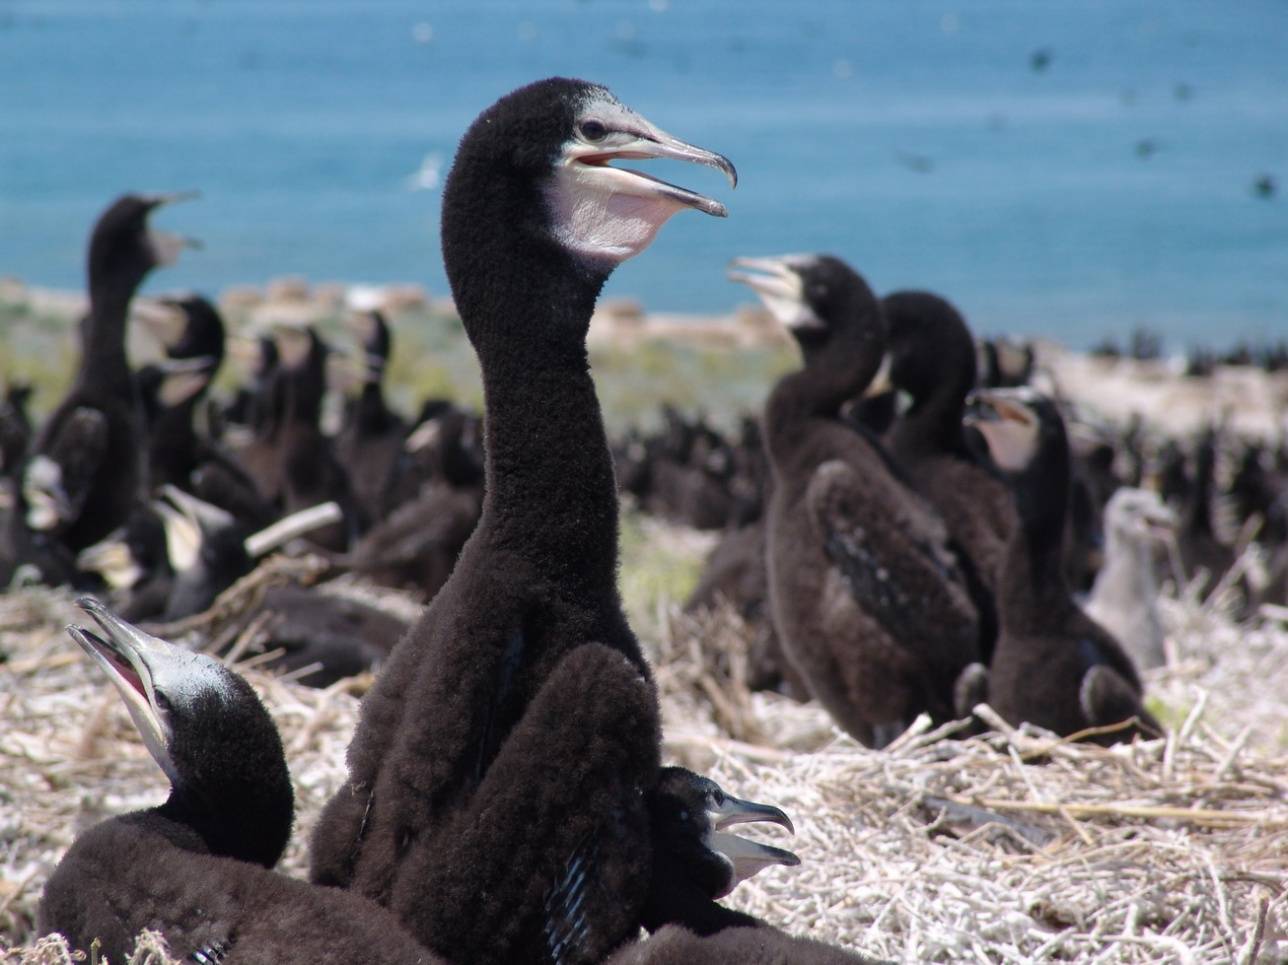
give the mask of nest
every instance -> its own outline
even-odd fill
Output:
[[[1171,727],[1166,739],[1106,749],[1007,725],[982,707],[991,732],[970,737],[956,724],[934,729],[923,719],[882,752],[863,748],[835,728],[820,707],[747,690],[746,645],[750,632],[730,610],[691,619],[665,608],[646,637],[662,696],[667,758],[708,773],[734,794],[784,807],[798,827],[794,839],[772,828],[762,834],[802,856],[800,868],[772,868],[736,889],[728,902],[793,932],[898,961],[1270,962],[1288,960],[1288,638],[1279,612],[1243,627],[1189,600],[1166,600],[1163,607],[1174,658],[1170,667],[1149,674],[1149,691]],[[78,615],[64,591],[33,589],[0,597],[0,712],[6,724],[0,742],[0,961],[46,964],[75,960],[59,938],[35,933],[35,913],[44,880],[80,830],[110,816],[161,802],[166,788],[114,692],[61,630]],[[361,679],[315,691],[269,675],[241,647],[239,668],[261,694],[283,736],[297,794],[297,827],[281,870],[302,877],[306,864],[305,846],[320,808],[343,779],[344,750],[356,718]],[[197,639],[212,640],[248,633],[246,596],[286,573],[307,582],[314,574],[278,565],[223,596],[204,621],[179,629]],[[145,932],[132,962],[167,963],[163,942]]]

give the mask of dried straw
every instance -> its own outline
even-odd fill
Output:
[[[732,793],[782,806],[799,829],[793,840],[774,829],[752,833],[798,851],[802,866],[771,869],[739,887],[730,903],[797,932],[898,961],[1272,962],[1288,960],[1288,635],[1280,613],[1241,627],[1195,601],[1165,600],[1163,613],[1175,664],[1148,676],[1155,707],[1173,727],[1165,739],[1108,749],[1061,740],[1028,727],[1013,728],[980,709],[996,730],[970,738],[954,725],[933,729],[923,719],[883,752],[864,749],[836,729],[820,707],[746,689],[746,629],[731,611],[693,619],[664,608],[647,638],[662,695],[667,757],[710,774]],[[78,616],[67,592],[32,589],[0,597],[0,717],[0,961],[44,964],[74,961],[60,940],[36,936],[34,918],[43,882],[77,833],[103,818],[160,802],[166,788],[113,692],[61,631]],[[282,870],[302,876],[308,837],[319,809],[343,778],[343,758],[363,680],[314,691],[251,667],[242,670],[266,701],[282,733],[296,787],[299,821]],[[233,592],[216,615],[183,628],[197,643],[248,630],[243,616],[252,609]],[[155,937],[144,936],[133,962],[165,962]],[[264,584],[253,579],[240,592],[247,596]]]

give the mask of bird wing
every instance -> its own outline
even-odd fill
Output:
[[[858,474],[842,460],[830,460],[820,465],[810,480],[806,496],[810,517],[827,555],[861,609],[874,618],[897,640],[906,640],[928,630],[942,636],[944,619],[963,612],[972,612],[963,574],[948,547],[946,535],[929,514],[916,512],[885,499],[881,490],[865,492]]]
[[[596,962],[636,931],[647,888],[651,848],[643,791],[657,774],[660,731],[655,690],[636,665],[619,652],[594,642],[573,647],[553,666],[498,749],[467,805],[414,843],[398,864],[390,902],[424,943],[458,960],[537,961],[547,957],[563,965]]]
[[[1144,729],[1161,735],[1163,731],[1157,721],[1143,706],[1140,693],[1114,669],[1106,664],[1102,663],[1092,667],[1084,674],[1079,691],[1079,702],[1084,714],[1091,726],[1105,726],[1122,722],[1134,717],[1138,719]]]
[[[553,965],[559,965],[582,960],[585,948],[591,936],[590,929],[588,894],[588,881],[592,879],[598,858],[599,840],[598,836],[587,836],[576,849],[567,863],[561,876],[547,893],[544,902],[544,932],[547,953]]]
[[[72,410],[43,442],[42,450],[29,462],[25,472],[23,489],[33,528],[50,529],[76,520],[80,515],[106,451],[108,442],[108,427],[106,414],[96,409],[82,406]]]

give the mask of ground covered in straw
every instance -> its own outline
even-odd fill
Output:
[[[743,628],[732,614],[682,618],[670,603],[677,572],[692,572],[708,540],[645,520],[628,520],[623,587],[634,622],[652,652],[663,697],[667,758],[709,773],[735,795],[778,804],[792,815],[798,834],[762,833],[801,855],[800,868],[773,868],[737,890],[729,901],[790,930],[895,961],[1288,962],[1288,629],[1270,613],[1243,627],[1193,601],[1164,601],[1174,662],[1149,677],[1152,704],[1171,726],[1167,739],[1105,751],[1002,725],[980,738],[917,724],[888,750],[867,751],[836,730],[818,707],[746,690]],[[0,876],[0,961],[50,963],[70,960],[61,942],[35,934],[34,917],[43,881],[79,831],[106,817],[160,802],[165,787],[114,692],[61,631],[77,614],[65,592],[29,590],[0,597]],[[300,876],[312,820],[339,782],[362,680],[319,692],[262,673],[252,662],[244,671],[266,701],[283,735],[297,791],[298,827],[282,870]],[[233,633],[240,609],[232,599],[217,616],[189,628],[193,640]],[[156,943],[145,937],[135,960],[166,962]]]

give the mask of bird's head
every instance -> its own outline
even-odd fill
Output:
[[[121,696],[149,752],[176,788],[201,780],[204,745],[217,739],[222,730],[240,725],[247,718],[269,719],[266,711],[246,682],[212,657],[180,647],[152,635],[116,616],[95,598],[84,597],[76,603],[97,625],[97,630],[75,625],[67,627],[68,633],[104,671]]]
[[[655,845],[681,866],[688,878],[713,900],[724,897],[738,884],[773,864],[796,866],[801,860],[790,851],[757,842],[730,833],[726,830],[737,823],[772,822],[794,833],[790,819],[778,807],[742,800],[731,796],[712,780],[679,767],[663,768],[652,795],[650,811],[652,816]]]
[[[825,254],[790,254],[770,257],[738,257],[732,262],[728,276],[731,280],[745,284],[753,290],[776,321],[786,329],[801,346],[807,357],[813,352],[830,344],[839,336],[885,341],[886,325],[875,297],[865,280],[840,258]]]
[[[293,812],[293,794],[280,737],[268,712],[246,680],[213,658],[164,641],[117,617],[100,602],[87,596],[76,602],[98,626],[68,626],[68,633],[105,672],[123,700],[148,750],[172,783],[172,794],[166,806],[202,835],[212,852],[271,867],[279,858],[289,838]]]
[[[1115,491],[1105,508],[1105,528],[1113,537],[1134,545],[1148,547],[1165,542],[1173,536],[1178,523],[1176,515],[1155,492],[1139,488],[1124,487]]]
[[[964,425],[978,431],[985,441],[994,464],[1005,473],[1016,475],[1027,474],[1045,454],[1060,446],[1067,452],[1067,436],[1059,409],[1052,399],[1029,387],[977,390],[968,397]]]
[[[196,197],[196,192],[178,192],[169,194],[147,195],[127,194],[114,201],[99,218],[92,232],[89,251],[89,267],[91,276],[107,275],[118,276],[137,284],[151,269],[172,264],[185,247],[200,247],[194,239],[152,228],[148,219],[159,208],[172,203]]]
[[[906,393],[914,405],[933,396],[946,380],[959,390],[962,398],[976,382],[976,351],[969,327],[953,305],[935,294],[921,291],[899,291],[883,297],[881,304],[889,329],[887,357],[880,374],[869,386],[868,395],[892,389]]]
[[[458,305],[467,317],[477,294],[470,282],[496,276],[501,260],[522,252],[524,263],[561,274],[569,261],[593,283],[592,297],[616,265],[644,250],[671,215],[690,208],[718,217],[727,214],[723,203],[615,162],[634,160],[670,159],[714,167],[736,185],[736,172],[730,160],[668,134],[625,105],[603,86],[575,79],[549,78],[512,91],[484,111],[464,134],[445,185],[442,230],[445,262]]]

